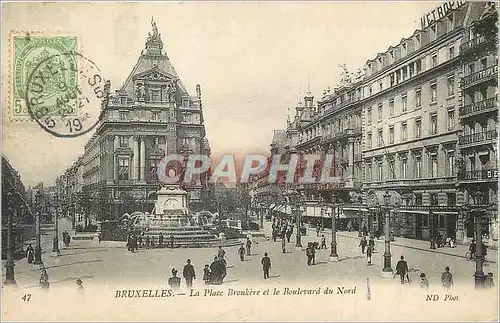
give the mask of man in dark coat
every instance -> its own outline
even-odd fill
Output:
[[[159,244],[159,248],[163,248],[163,245],[164,237],[162,233],[160,233],[159,236],[159,242],[158,240]]]
[[[191,260],[189,259],[187,259],[187,263],[184,267],[183,272],[183,277],[185,278],[187,287],[190,288],[192,288],[193,279],[197,278],[196,277],[194,268],[191,264]]]
[[[267,251],[264,255],[264,256],[261,261],[263,268],[264,275],[264,279],[266,279],[270,278],[269,271],[271,267],[271,261],[269,257]]]
[[[247,256],[250,256],[251,254],[251,247],[252,243],[249,237],[247,237],[246,245],[247,251]]]
[[[404,260],[404,256],[401,256],[396,266],[396,274],[400,276],[401,284],[404,284],[405,277],[409,271],[408,268],[407,262]]]
[[[367,260],[368,263],[366,264],[369,266],[371,266],[373,247],[371,244],[368,244],[368,246],[366,250]]]
[[[288,225],[286,232],[287,242],[290,243],[291,236],[293,232],[293,227],[290,225]]]
[[[359,246],[360,246],[362,250],[362,254],[366,253],[365,252],[365,249],[367,245],[366,237],[364,236],[362,236]]]
[[[313,248],[312,243],[309,242],[307,247],[306,250],[307,261],[307,265],[310,266],[313,260]]]
[[[172,248],[173,250],[174,246],[174,236],[172,233],[170,236],[170,248]]]
[[[282,246],[281,244],[282,249],[282,253],[286,253],[286,238],[284,234],[283,233],[282,240]]]

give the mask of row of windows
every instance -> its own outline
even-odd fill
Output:
[[[433,113],[429,115],[430,126],[429,131],[429,135],[434,135],[438,134],[438,118],[437,113]],[[399,132],[400,130],[400,142],[404,142],[409,140],[408,135],[408,121],[404,121],[400,123]],[[455,112],[453,108],[450,108],[447,113],[447,130],[450,131],[454,130],[455,126]],[[422,120],[420,116],[414,120],[414,139],[422,138]],[[383,147],[385,144],[384,139],[383,130],[381,127],[377,132],[377,147]],[[395,137],[395,126],[390,124],[389,129],[389,139],[388,144],[393,144],[396,142]],[[366,139],[366,148],[371,150],[372,146],[372,132],[368,132]]]
[[[131,146],[129,145],[130,141],[130,136],[118,136],[119,140],[119,147],[123,148],[127,148]],[[165,137],[154,137],[154,145],[157,146],[165,145],[166,140]]]
[[[387,163],[389,167],[384,166],[383,160],[378,160],[373,167],[371,163],[366,163],[366,178],[367,182],[372,182],[375,178],[375,181],[383,181],[387,179],[410,179],[408,172],[408,155],[405,154],[398,157],[398,162],[399,166],[397,168],[395,158],[388,159]],[[439,154],[435,152],[430,154],[428,160],[427,177],[434,178],[440,176],[439,167]],[[418,179],[423,178],[423,165],[421,152],[420,153],[412,155],[413,178]],[[444,176],[455,176],[455,151],[449,151],[446,156]],[[384,169],[388,173],[384,175]]]
[[[430,102],[432,103],[437,102],[438,96],[438,81],[433,81],[429,83],[430,93]],[[451,96],[455,94],[455,79],[454,75],[450,75],[447,79],[447,95]],[[406,92],[401,94],[400,99],[401,113],[404,113],[408,111],[408,93]],[[415,108],[421,107],[422,103],[422,87],[415,88]],[[395,97],[388,99],[389,114],[392,118],[396,113],[395,106]],[[377,103],[377,121],[380,122],[384,119],[383,109],[384,107],[383,103]],[[372,107],[367,107],[367,124],[372,124],[373,120]]]

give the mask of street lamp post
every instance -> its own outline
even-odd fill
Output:
[[[474,212],[475,228],[476,254],[476,265],[474,277],[475,277],[475,288],[480,289],[485,287],[485,281],[486,277],[483,270],[484,254],[482,238],[482,228],[481,224],[482,220],[482,215],[484,210],[481,206],[483,202],[483,194],[479,188],[475,194],[475,200],[477,207],[471,211]]]
[[[436,236],[435,232],[436,228],[435,224],[434,213],[431,211],[429,211],[430,233],[431,238],[430,239],[430,249],[436,249],[436,240],[435,242]]]
[[[58,226],[58,212],[57,201],[55,207],[51,209],[54,213],[54,230],[53,245],[52,252],[56,253],[58,256],[60,252],[59,248],[59,244],[58,233],[59,233]]]
[[[40,221],[40,212],[41,194],[39,190],[36,194],[35,198],[35,202],[37,206],[36,209],[37,209],[36,214],[36,244],[34,254],[34,264],[38,265],[43,264],[41,256],[42,254],[41,242]]]
[[[390,211],[389,207],[390,201],[390,196],[389,192],[384,193],[385,215],[385,243],[384,262],[384,266],[382,272],[384,278],[393,278],[393,270],[391,264],[391,257],[392,257],[390,249]]]
[[[6,278],[4,284],[7,285],[16,285],[14,267],[15,265],[13,259],[13,227],[12,220],[14,210],[11,204],[8,209],[7,228],[7,260],[5,265],[6,269]],[[13,202],[12,197],[12,193],[7,191],[7,197],[9,205]]]
[[[300,198],[300,194],[297,192],[293,190],[288,190],[286,194],[286,195],[288,199],[288,204],[293,207],[294,212],[295,210],[296,216],[296,227],[297,225],[296,242],[295,249],[298,250],[302,250],[301,237],[301,231],[300,233],[301,225],[301,219]]]
[[[338,206],[334,204],[334,205],[331,206],[331,218],[332,222],[331,231],[332,238],[331,245],[331,250],[329,260],[334,262],[338,261],[337,245],[336,236],[336,215]]]
[[[299,204],[297,200],[295,207],[296,215],[297,230],[296,239],[296,244],[295,249],[298,250],[302,250],[301,237],[301,209]]]

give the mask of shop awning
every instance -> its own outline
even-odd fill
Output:
[[[289,215],[291,215],[292,214],[291,209],[291,207],[287,205],[279,205],[275,210],[275,211]]]

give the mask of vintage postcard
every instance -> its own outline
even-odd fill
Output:
[[[498,321],[498,8],[496,2],[432,1],[250,1],[164,2],[2,2],[2,233],[2,321],[16,321]]]

